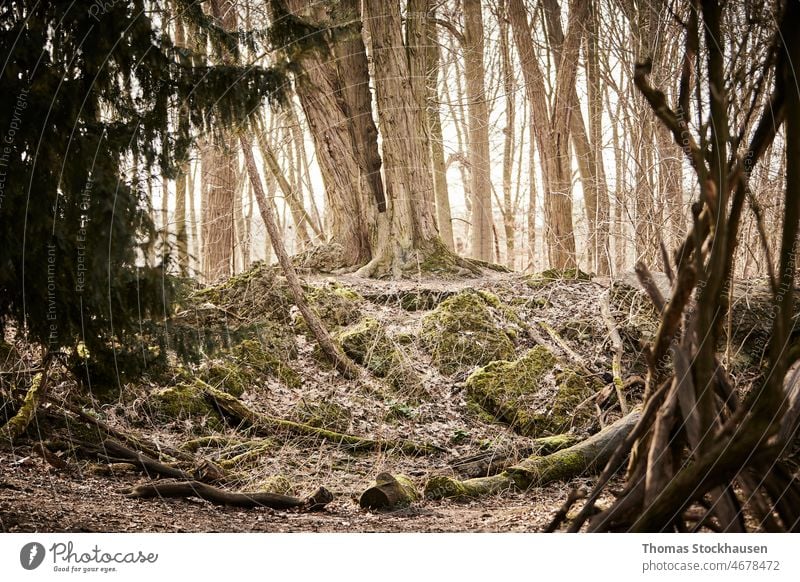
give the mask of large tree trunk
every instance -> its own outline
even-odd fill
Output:
[[[220,135],[209,144],[203,175],[203,187],[205,200],[202,226],[203,248],[203,273],[206,281],[214,281],[224,277],[230,276],[233,264],[234,202],[237,180],[237,165],[238,153],[236,140],[224,130],[220,130]],[[237,25],[235,5],[232,0],[211,0],[211,12],[215,21],[226,30],[235,30]],[[230,57],[226,55],[223,61],[229,61]]]
[[[508,9],[510,22],[520,58],[528,99],[531,105],[536,131],[536,140],[542,162],[545,208],[545,237],[548,244],[548,255],[550,266],[559,270],[576,267],[574,234],[572,223],[571,177],[568,144],[570,113],[568,105],[569,90],[575,79],[577,49],[580,39],[576,23],[583,24],[575,14],[585,13],[586,0],[576,0],[576,8],[584,8],[570,15],[571,25],[562,52],[562,61],[558,69],[554,115],[549,115],[544,78],[538,62],[528,22],[527,12],[522,0],[509,0]]]
[[[187,159],[181,161],[176,178],[175,219],[175,226],[176,246],[179,274],[184,277],[188,275],[189,269],[189,258],[186,209],[187,184],[189,170],[188,151],[186,153]],[[175,46],[179,48],[188,48],[182,19],[177,17],[174,21],[175,29]],[[180,131],[188,131],[189,125],[188,108],[185,104],[181,104],[178,114],[178,125]]]
[[[479,260],[492,261],[492,189],[490,171],[488,112],[484,83],[485,71],[483,55],[484,49],[484,33],[480,0],[465,0],[463,4],[464,14],[464,40],[463,44],[465,68],[468,121],[468,143],[471,174],[472,207],[471,256]]]
[[[430,12],[431,8],[427,13],[428,17],[425,28],[426,34],[425,62],[426,70],[426,103],[428,122],[430,133],[430,144],[431,161],[433,169],[436,207],[436,216],[440,237],[447,248],[451,251],[455,251],[451,210],[446,173],[446,164],[444,152],[443,138],[438,89],[439,75],[441,64],[441,54],[436,26],[433,21],[434,14]]]
[[[603,153],[602,132],[603,121],[602,90],[599,60],[600,56],[599,39],[599,4],[591,1],[588,21],[587,55],[586,53],[589,114],[589,138],[591,145],[591,162],[596,188],[596,201],[595,213],[590,217],[594,230],[594,240],[589,242],[596,260],[593,267],[599,275],[608,275],[610,271],[609,225],[610,203]]]
[[[417,137],[426,125],[426,111],[416,101],[409,81],[408,57],[403,41],[400,6],[389,0],[378,0],[364,3],[364,22],[369,25],[379,123],[382,137],[383,157],[386,180],[388,208],[380,225],[379,242],[371,262],[359,271],[363,275],[392,274],[396,276],[425,270],[456,267],[457,258],[448,251],[439,237],[428,200],[434,195],[433,179],[427,148]]]
[[[338,67],[343,99],[349,116],[350,128],[358,159],[361,173],[363,194],[362,199],[370,226],[374,225],[375,211],[381,213],[386,210],[386,198],[381,173],[381,159],[377,140],[378,132],[373,116],[368,63],[362,31],[360,0],[339,0],[338,7],[342,12],[340,18],[346,23],[333,44],[333,49]]]
[[[327,226],[330,231],[331,241],[341,244],[345,252],[344,260],[347,265],[354,266],[363,264],[370,259],[373,234],[374,201],[366,203],[368,197],[363,194],[361,166],[358,153],[359,149],[367,146],[353,142],[352,116],[346,103],[336,59],[328,52],[327,47],[306,50],[294,59],[295,89],[312,136],[325,189],[327,205]],[[309,19],[313,22],[325,21],[324,5],[311,6],[300,0],[287,0],[285,9],[302,19]]]

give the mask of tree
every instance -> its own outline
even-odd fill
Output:
[[[548,107],[543,73],[539,66],[528,22],[527,12],[522,0],[508,0],[509,19],[520,58],[527,96],[532,108],[537,144],[542,163],[545,207],[545,236],[548,246],[549,263],[552,267],[560,269],[574,268],[576,264],[574,231],[572,224],[571,175],[568,143],[571,111],[570,104],[577,67],[577,57],[581,39],[583,23],[588,9],[588,0],[573,0],[570,11],[570,24],[561,51],[557,72],[552,111]]]
[[[415,137],[426,125],[426,110],[417,103],[410,84],[404,81],[409,78],[408,56],[403,39],[400,6],[388,0],[364,3],[364,22],[368,23],[374,67],[374,79],[380,132],[383,138],[382,149],[387,191],[387,211],[380,225],[379,238],[372,260],[358,271],[363,275],[391,274],[399,276],[410,271],[456,269],[462,262],[445,247],[438,235],[430,203],[434,189],[430,158],[424,144]]]
[[[426,0],[427,7],[425,29],[425,43],[426,105],[428,114],[429,142],[434,178],[437,226],[443,242],[449,251],[454,251],[455,247],[453,232],[451,208],[446,173],[446,162],[445,158],[438,86],[441,67],[441,53],[435,21],[435,7],[431,6],[431,2]]]
[[[751,173],[785,123],[786,156],[789,161],[800,154],[800,92],[797,86],[800,40],[793,32],[800,24],[800,3],[741,5],[704,0],[688,6],[693,13],[686,21],[683,63],[678,98],[670,105],[664,92],[651,84],[652,62],[638,63],[633,78],[645,101],[683,150],[695,173],[699,197],[693,206],[693,223],[689,233],[665,264],[672,281],[670,300],[663,298],[644,263],[637,264],[637,272],[662,320],[648,353],[648,374],[642,416],[624,444],[618,448],[569,529],[577,532],[591,516],[589,531],[693,531],[705,527],[715,531],[734,532],[747,530],[743,509],[745,504],[754,512],[759,527],[771,531],[798,531],[800,516],[796,501],[800,486],[782,455],[800,427],[800,410],[786,407],[787,397],[796,399],[800,376],[790,370],[789,342],[794,311],[795,248],[800,220],[800,167],[787,163],[779,257],[766,261],[774,311],[764,373],[741,401],[717,352],[728,308],[727,301]],[[632,453],[624,487],[612,505],[595,513],[595,502],[628,453]],[[730,49],[733,35],[750,39],[765,52],[748,54]],[[700,125],[689,122],[691,110],[707,112]],[[754,55],[764,76],[748,77]],[[727,83],[730,77],[741,80],[735,93]],[[760,26],[772,22],[776,13],[781,14],[778,25]]]
[[[464,27],[463,44],[466,80],[466,90],[469,125],[468,145],[470,159],[472,203],[471,257],[488,262],[492,260],[492,231],[493,219],[492,215],[489,144],[489,117],[484,84],[485,71],[483,55],[484,51],[484,32],[481,5],[481,0],[464,0]]]
[[[377,152],[377,132],[369,130],[372,117],[371,108],[363,104],[369,76],[357,19],[342,31],[334,26],[334,20],[325,2],[310,5],[299,0],[276,0],[271,2],[272,20],[270,28],[271,44],[282,52],[292,71],[294,86],[313,140],[325,188],[330,240],[343,246],[345,266],[362,265],[372,257],[371,251],[375,236],[376,214],[381,206],[382,188],[380,182],[379,157],[360,157],[359,152],[365,149]],[[346,58],[350,66],[339,66],[332,40],[328,37],[338,31],[348,40],[338,49]],[[355,4],[350,2],[340,6],[348,15]],[[359,115],[352,115],[353,105],[358,105]],[[359,137],[364,140],[361,144],[353,140]],[[346,80],[342,78],[342,71],[348,75]]]
[[[238,154],[237,143],[224,128],[217,127],[208,145],[209,150],[204,157],[202,192],[204,199],[202,223],[203,254],[202,252],[203,276],[208,281],[214,281],[231,275],[234,261],[234,199],[237,193],[238,171]],[[235,2],[231,0],[211,0],[211,13],[216,23],[229,33],[235,31],[238,27]],[[228,50],[222,56],[222,65],[232,65],[232,55]]]
[[[163,316],[168,297],[163,265],[147,266],[142,260],[156,236],[145,191],[136,186],[127,170],[135,156],[147,172],[158,167],[169,176],[184,158],[190,139],[186,126],[170,124],[169,108],[173,102],[189,102],[195,128],[207,122],[227,123],[258,107],[266,92],[276,89],[272,74],[258,67],[195,67],[178,58],[169,40],[158,27],[161,17],[147,17],[153,6],[140,0],[128,3],[111,3],[87,13],[86,7],[57,3],[19,3],[0,12],[0,48],[10,63],[2,71],[0,125],[6,133],[0,156],[2,167],[0,254],[0,320],[4,325],[13,319],[18,330],[48,350],[84,342],[92,353],[106,357],[121,369],[142,363],[140,318]],[[186,8],[184,22],[197,34],[204,34],[217,51],[230,39],[215,27],[207,27],[199,8]]]

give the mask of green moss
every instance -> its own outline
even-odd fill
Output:
[[[234,396],[239,397],[248,389],[252,378],[243,368],[231,363],[222,361],[210,361],[199,371],[199,377],[205,382],[213,386]]]
[[[461,481],[445,476],[433,476],[427,482],[424,489],[424,497],[428,499],[438,499],[463,497],[467,496],[467,492]]]
[[[331,282],[322,286],[310,288],[306,295],[307,300],[310,306],[325,324],[329,327],[342,327],[352,324],[361,318],[361,306],[364,301],[363,297],[351,289],[336,282]],[[305,322],[301,318],[295,323],[299,330],[307,330]]]
[[[42,395],[43,372],[35,375],[32,381],[31,386],[27,392],[23,402],[16,414],[4,425],[0,429],[0,435],[11,441],[13,441],[24,433],[36,414]]]
[[[352,415],[348,409],[333,401],[329,400],[318,402],[307,402],[303,400],[296,407],[293,415],[298,422],[317,428],[321,428],[341,432],[347,432],[350,427]]]
[[[263,342],[259,340],[244,340],[234,347],[231,352],[240,363],[249,367],[259,374],[272,376],[277,378],[285,385],[290,388],[300,388],[302,381],[298,373],[286,362],[285,358],[296,356],[296,346],[294,342],[277,341],[274,335],[271,341]]]
[[[433,363],[445,374],[451,374],[493,361],[512,357],[514,353],[514,345],[512,339],[519,331],[517,323],[510,320],[508,313],[501,306],[499,299],[489,293],[465,290],[441,303],[432,313],[423,319],[421,338],[426,348],[433,358]]]
[[[576,410],[577,406],[593,393],[585,379],[573,371],[556,372],[558,361],[545,347],[537,346],[515,361],[495,361],[476,371],[467,379],[466,384],[468,398],[496,419],[504,421],[521,433],[530,436],[537,436],[562,433],[575,425],[584,429],[591,420],[589,410]]]
[[[203,393],[192,385],[181,384],[174,387],[164,388],[152,393],[148,400],[151,412],[157,420],[170,421],[189,419],[203,422],[211,429],[218,430],[223,427],[222,419],[207,401]]]
[[[373,318],[364,318],[355,325],[344,330],[336,337],[345,353],[357,363],[365,367],[377,376],[388,380],[393,389],[405,395],[422,396],[423,390],[419,376],[413,369],[407,359],[401,347],[390,338],[381,324]]]
[[[285,279],[279,275],[276,269],[262,262],[256,262],[249,270],[233,276],[219,284],[196,291],[189,296],[189,301],[196,305],[208,302],[229,312],[234,313],[249,321],[263,322],[269,320],[288,323],[290,318],[289,313],[294,301]]]
[[[377,320],[367,317],[355,325],[348,328],[338,335],[338,339],[345,353],[357,363],[364,366],[377,375],[383,377],[387,374],[397,358],[396,350],[382,327]]]
[[[582,281],[590,281],[592,276],[578,269],[567,269],[563,270],[555,269],[548,269],[532,276],[528,279],[527,284],[530,287],[536,289],[557,281],[565,281],[569,282]]]
[[[260,491],[284,495],[289,495],[292,491],[292,486],[290,480],[282,475],[275,475],[267,478],[256,486],[256,491]]]

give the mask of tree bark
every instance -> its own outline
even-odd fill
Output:
[[[448,189],[445,160],[438,88],[441,59],[437,30],[432,20],[434,14],[429,10],[425,29],[426,33],[425,61],[426,67],[426,103],[430,140],[431,161],[434,175],[434,183],[436,207],[436,218],[440,237],[447,248],[451,251],[455,251],[455,246],[453,234],[452,215]]]
[[[463,47],[464,55],[468,117],[468,143],[471,174],[472,209],[471,254],[473,258],[485,261],[492,261],[492,186],[490,177],[489,126],[488,110],[484,83],[485,71],[483,54],[484,50],[484,32],[480,0],[464,0],[463,4],[465,25]]]
[[[355,266],[364,264],[371,259],[374,230],[374,202],[366,203],[367,197],[363,193],[361,167],[357,151],[367,145],[355,143],[351,129],[352,115],[346,103],[337,63],[326,46],[318,49],[305,51],[294,59],[295,91],[298,97],[314,142],[317,158],[325,188],[327,207],[327,224],[332,242],[341,244],[345,252],[344,260],[347,265]],[[324,5],[311,6],[300,0],[288,0],[285,7],[294,15],[306,19],[312,16],[327,19],[324,13],[321,17],[317,13],[324,9]],[[307,14],[309,10],[315,11],[314,15]]]
[[[548,255],[550,266],[557,269],[567,269],[576,267],[574,232],[572,222],[571,179],[568,146],[569,112],[567,91],[575,81],[577,46],[580,38],[576,22],[581,25],[580,13],[585,12],[586,0],[576,0],[576,11],[570,17],[571,24],[562,52],[562,62],[558,69],[554,115],[550,115],[546,97],[544,78],[538,62],[528,22],[527,12],[522,0],[508,0],[509,19],[520,58],[526,89],[526,94],[531,105],[539,154],[542,161],[545,209],[545,235],[548,245]]]
[[[202,259],[204,276],[207,281],[215,281],[231,275],[233,265],[234,201],[236,190],[238,152],[236,146],[236,140],[223,129],[215,140],[209,143],[203,175],[204,205],[202,232],[204,250]],[[211,0],[211,13],[216,23],[228,31],[235,31],[237,24],[235,5],[234,0]],[[230,56],[224,55],[224,64],[230,64]]]
[[[388,207],[381,221],[378,244],[373,259],[358,272],[365,276],[388,274],[399,276],[412,271],[457,267],[458,259],[447,250],[438,234],[431,208],[427,201],[431,199],[434,189],[428,150],[417,137],[426,125],[426,111],[417,104],[409,81],[408,57],[403,41],[400,6],[389,0],[377,0],[364,3],[364,22],[369,25],[379,123],[381,132]]]
[[[500,42],[503,85],[505,96],[505,119],[503,159],[503,179],[502,183],[503,195],[503,219],[505,239],[506,259],[506,265],[513,270],[515,263],[515,222],[516,208],[511,194],[513,165],[515,144],[515,132],[516,100],[514,76],[505,10],[505,2],[501,0],[498,9],[498,16],[500,27]]]

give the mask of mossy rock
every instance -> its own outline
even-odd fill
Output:
[[[288,478],[283,475],[274,475],[267,478],[255,487],[255,491],[274,493],[284,495],[289,495],[292,491],[292,485]]]
[[[222,360],[214,360],[208,362],[199,370],[198,375],[199,379],[212,386],[218,389],[228,393],[238,398],[249,388],[253,378],[251,373],[243,366],[237,366],[235,363]]]
[[[345,353],[357,363],[365,367],[377,376],[388,380],[393,389],[401,393],[413,396],[421,396],[423,392],[421,381],[418,375],[409,362],[401,346],[388,336],[383,326],[376,319],[367,317],[356,324],[342,331],[337,338]]]
[[[339,328],[349,325],[359,320],[362,314],[361,307],[365,299],[353,290],[336,282],[331,282],[319,287],[313,287],[308,290],[306,295],[309,305],[328,327]],[[295,325],[302,330],[308,329],[303,318],[298,318]]]
[[[527,284],[530,287],[536,289],[558,281],[572,282],[581,281],[591,281],[592,277],[591,275],[575,268],[573,269],[549,269],[533,275],[528,279]]]
[[[286,281],[276,268],[259,261],[255,263],[249,270],[231,277],[223,282],[194,292],[190,298],[193,303],[209,302],[250,321],[262,321],[271,320],[286,323],[290,321],[290,309],[295,302]]]
[[[571,429],[582,431],[590,430],[594,418],[589,408],[576,410],[577,406],[594,393],[589,382],[579,374],[567,368],[562,369],[559,362],[548,349],[542,346],[537,346],[515,361],[495,361],[476,371],[466,380],[467,397],[496,419],[504,422],[523,435],[537,437],[563,433]]]
[[[338,243],[326,243],[328,244],[315,245],[302,252],[297,254],[292,257],[293,264],[298,268],[313,272],[324,273],[333,273],[349,267],[344,247]]]
[[[613,310],[620,312],[621,317],[617,318],[619,322],[619,332],[624,342],[632,349],[638,349],[640,345],[648,342],[655,338],[660,322],[660,315],[645,292],[627,282],[621,281],[615,281],[611,286],[609,296],[610,304]]]
[[[276,341],[277,336],[273,336],[265,342],[261,339],[255,340],[244,340],[238,344],[231,350],[231,354],[241,365],[249,367],[258,374],[271,376],[277,378],[286,386],[290,388],[299,388],[302,384],[302,380],[298,373],[292,368],[284,358],[296,357],[296,344],[292,335],[292,341]]]
[[[181,384],[174,387],[164,388],[152,393],[148,399],[149,408],[155,419],[165,421],[185,420],[189,419],[204,424],[212,430],[221,430],[224,425],[218,413],[207,401],[202,391],[189,384]]]
[[[352,415],[347,408],[331,400],[326,400],[318,402],[307,402],[303,400],[295,406],[293,416],[297,421],[310,426],[340,432],[347,432],[351,425]]]
[[[515,351],[514,339],[518,336],[521,330],[519,318],[514,315],[512,310],[491,293],[468,289],[443,301],[434,311],[423,319],[421,338],[425,347],[432,357],[434,365],[443,373],[449,375],[461,371],[467,371],[476,366],[484,365],[492,361],[512,358]]]

